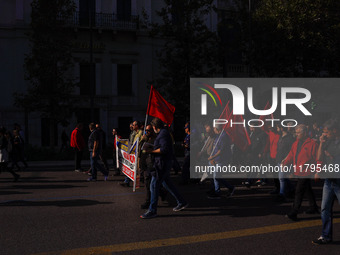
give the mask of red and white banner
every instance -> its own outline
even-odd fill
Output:
[[[135,191],[137,186],[137,172],[138,160],[137,162],[138,156],[138,150],[134,149],[130,152],[129,151],[128,144],[128,140],[126,139],[120,139],[116,137],[116,148],[117,168],[125,175],[130,179],[133,181],[133,191]],[[133,147],[138,148],[138,140],[137,139],[135,146]]]

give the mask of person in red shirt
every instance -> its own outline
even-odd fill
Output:
[[[293,164],[294,169],[294,175],[299,178],[297,182],[294,201],[291,211],[285,216],[296,222],[297,220],[297,215],[303,199],[303,196],[306,195],[308,199],[309,203],[309,209],[305,212],[308,214],[314,214],[318,213],[318,209],[315,198],[312,188],[311,183],[312,173],[310,172],[310,168],[308,168],[308,164],[316,164],[316,157],[318,145],[314,140],[308,137],[308,133],[306,125],[300,124],[295,128],[297,140],[293,144],[291,149],[287,157],[282,161],[282,165],[286,165]]]
[[[75,153],[75,170],[76,172],[80,172],[82,171],[81,166],[81,160],[83,155],[83,151],[85,148],[85,142],[83,136],[81,132],[83,128],[83,124],[82,123],[78,123],[75,129],[73,130],[71,135],[70,146],[74,149]]]

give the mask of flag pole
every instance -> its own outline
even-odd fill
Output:
[[[224,130],[223,128],[220,134],[214,147],[213,148],[212,153],[211,151],[210,157],[211,157],[214,151],[215,150],[218,143],[222,134],[223,134]],[[204,172],[204,173],[201,178],[200,180],[201,184],[206,178],[207,180],[208,176],[207,172]]]
[[[143,136],[145,133],[147,122],[149,110],[150,108],[151,96],[153,89],[153,85],[151,85],[149,97],[147,110],[146,115],[145,123],[144,125]]]

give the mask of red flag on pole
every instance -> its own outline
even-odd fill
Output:
[[[246,129],[243,125],[244,124],[239,124],[245,122],[242,116],[243,115],[233,115],[233,113],[231,113],[229,122],[227,126],[227,129],[229,129],[230,135],[232,141],[237,147],[243,151],[244,151],[248,148],[251,143],[249,135]],[[233,124],[231,127],[231,119]],[[234,123],[238,123],[238,124],[234,124]]]
[[[224,131],[227,133],[234,144],[243,151],[247,149],[250,144],[250,139],[247,131],[243,125],[239,124],[238,124],[231,126],[231,120],[233,123],[237,122],[237,123],[245,121],[241,115],[233,115],[229,108],[229,100],[226,106],[222,112],[219,118],[220,119],[224,119],[228,120],[228,122],[224,127]]]
[[[175,107],[166,101],[160,94],[160,93],[155,90],[151,84],[151,87],[148,105],[147,111],[147,115],[148,115],[159,118],[160,119],[164,122],[170,126],[172,122],[174,117]]]
[[[228,128],[229,119],[231,115],[231,112],[229,108],[229,101],[228,101],[225,108],[224,109],[221,114],[219,118],[219,119],[223,119],[228,120],[228,122],[223,128],[226,133],[230,136],[231,135],[230,132],[230,128]]]

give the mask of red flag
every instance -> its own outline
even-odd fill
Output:
[[[249,135],[246,129],[243,125],[244,124],[233,124],[236,123],[243,123],[244,119],[243,119],[242,115],[234,115],[231,113],[229,122],[227,126],[227,129],[229,129],[230,135],[232,141],[237,147],[243,151],[244,151],[248,148],[251,143]],[[232,128],[231,125],[231,119],[233,123]]]
[[[175,109],[175,107],[169,103],[154,89],[152,85],[151,86],[151,87],[148,105],[147,111],[147,115],[148,115],[159,118],[160,119],[164,122],[170,126],[173,120]]]
[[[240,115],[233,115],[229,108],[229,100],[226,106],[222,112],[219,118],[220,119],[224,119],[228,120],[228,122],[223,128],[226,133],[227,133],[234,144],[243,151],[247,149],[250,144],[250,139],[248,133],[246,129],[243,125],[239,124],[233,125],[231,128],[231,120],[234,124],[234,122],[243,122],[243,117]]]
[[[231,136],[230,132],[230,128],[228,128],[229,119],[231,115],[231,112],[229,108],[229,102],[231,101],[228,101],[225,108],[224,109],[221,114],[219,118],[219,119],[223,119],[228,120],[228,122],[223,128],[226,133],[230,136]]]

